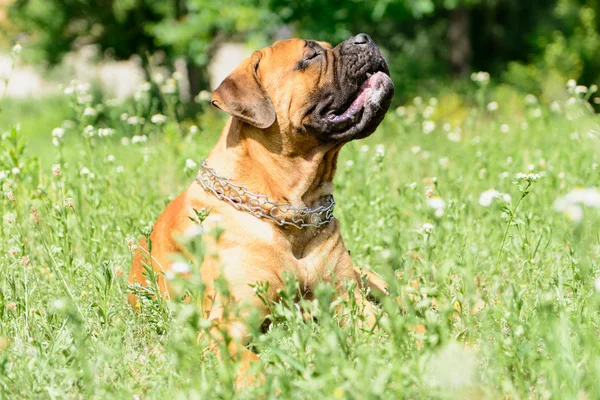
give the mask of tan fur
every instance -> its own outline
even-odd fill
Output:
[[[258,125],[268,124],[269,112],[255,114],[250,119],[244,116],[243,104],[223,104],[233,93],[224,93],[217,89],[213,98],[217,106],[239,117],[230,118],[222,132],[220,139],[208,158],[209,166],[233,182],[245,185],[255,193],[266,194],[271,201],[288,202],[297,207],[315,207],[322,196],[331,192],[337,160],[342,143],[322,143],[313,136],[300,134],[295,130],[302,125],[303,111],[311,101],[311,95],[323,85],[329,84],[334,75],[332,69],[315,68],[300,72],[294,71],[294,66],[303,56],[305,42],[299,39],[279,42],[255,54],[229,76],[236,77],[236,82],[229,82],[229,91],[245,79],[252,79],[253,67],[256,63],[256,77],[272,103],[278,120],[272,126],[261,129],[244,122],[239,118],[245,118]],[[364,281],[354,266],[340,234],[339,223],[335,220],[321,228],[280,227],[271,222],[237,210],[229,204],[204,191],[200,185],[194,182],[167,206],[156,222],[151,237],[153,248],[153,269],[163,272],[169,271],[172,260],[171,255],[182,251],[173,236],[184,232],[195,224],[188,217],[194,215],[194,209],[211,209],[210,218],[220,215],[224,232],[216,246],[218,261],[206,259],[201,269],[201,275],[209,288],[221,270],[229,284],[234,301],[245,303],[265,315],[267,310],[248,284],[268,281],[270,285],[270,297],[276,301],[278,291],[283,288],[285,272],[296,276],[305,296],[310,296],[312,290],[319,281],[336,279],[335,284],[340,288],[345,280]],[[223,300],[209,290],[205,303],[208,316],[220,329],[225,329],[239,339],[229,347],[230,354],[242,356],[242,375],[257,356],[243,346],[247,343],[246,326],[237,319],[223,320]],[[139,251],[135,256],[129,279],[130,283],[144,283],[142,262],[143,258]],[[371,273],[366,273],[366,282],[373,291],[385,293],[385,282]],[[234,94],[242,102],[263,101],[249,98],[245,90]],[[160,289],[167,287],[162,275],[159,280]],[[136,296],[130,295],[129,302],[136,304]],[[370,314],[371,306],[365,303],[366,313]],[[357,290],[357,300],[364,301]],[[147,244],[143,240],[140,247],[145,248]],[[368,315],[372,324],[374,315]],[[251,96],[261,96],[254,91]]]

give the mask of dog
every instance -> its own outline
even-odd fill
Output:
[[[176,237],[193,228],[195,210],[210,209],[210,217],[203,223],[209,228],[219,226],[223,233],[217,238],[203,238],[216,255],[204,258],[200,273],[207,288],[203,301],[207,319],[212,322],[211,337],[222,339],[225,334],[231,338],[227,350],[231,356],[241,359],[240,375],[259,357],[244,346],[248,344],[248,332],[243,315],[232,316],[226,311],[231,302],[243,304],[264,318],[268,313],[267,307],[254,291],[252,285],[268,282],[268,297],[276,301],[287,274],[297,279],[304,298],[310,299],[313,288],[321,281],[332,282],[342,296],[350,296],[343,291],[347,280],[357,281],[355,296],[364,311],[366,323],[375,324],[375,306],[363,297],[365,285],[373,292],[386,293],[386,284],[378,275],[355,268],[341,236],[339,222],[333,216],[333,182],[339,151],[345,143],[371,135],[384,118],[395,92],[386,61],[368,34],[358,34],[334,47],[324,42],[296,39],[278,41],[271,46],[255,52],[229,75],[213,93],[211,104],[230,115],[218,142],[203,164],[195,181],[168,205],[154,225],[151,235],[151,263],[158,276],[158,286],[167,296],[170,289],[164,274],[170,273],[174,254],[187,254]],[[145,285],[144,264],[148,258],[148,244],[143,238],[134,256],[129,283]],[[214,281],[223,276],[229,285],[229,299],[214,289]],[[128,300],[134,306],[138,299],[131,293]]]

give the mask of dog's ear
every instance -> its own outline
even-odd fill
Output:
[[[257,51],[248,59],[242,62],[219,86],[212,94],[212,105],[249,124],[262,129],[270,127],[276,121],[276,115],[274,107],[269,97],[259,79],[257,73],[258,66],[262,55]]]

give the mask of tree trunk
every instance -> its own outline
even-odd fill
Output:
[[[188,77],[190,93],[191,98],[193,99],[199,94],[201,90],[210,90],[210,82],[208,74],[206,67],[201,67],[196,64],[191,60],[187,59],[186,62]]]
[[[464,77],[470,72],[471,68],[472,47],[470,37],[470,15],[468,9],[464,6],[459,6],[450,11],[449,16],[449,23],[447,36],[448,40],[450,65],[452,75],[456,78]]]

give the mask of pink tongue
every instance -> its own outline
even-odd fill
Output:
[[[370,77],[362,84],[360,88],[357,96],[350,106],[343,114],[329,118],[331,122],[337,123],[344,122],[353,119],[364,106],[364,105],[367,100],[371,95],[373,91],[373,83],[378,79],[380,72],[378,72]]]

